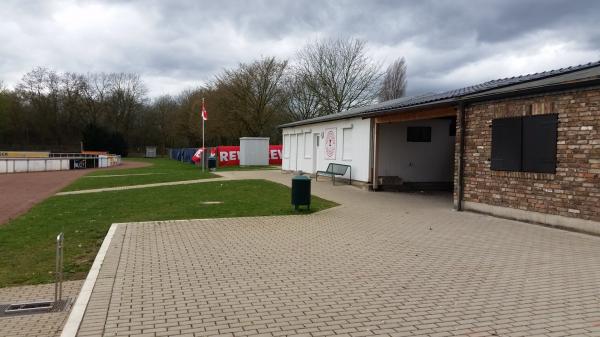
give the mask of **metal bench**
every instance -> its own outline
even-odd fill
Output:
[[[340,164],[334,163],[330,163],[325,171],[317,171],[315,175],[315,180],[318,180],[318,175],[328,176],[332,177],[332,180],[334,186],[335,184],[335,176],[344,176],[349,170],[349,184],[351,184],[351,166],[347,165]]]

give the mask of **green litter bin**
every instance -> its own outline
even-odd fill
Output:
[[[217,161],[215,157],[213,156],[212,156],[208,158],[208,167],[209,171],[215,171],[217,166]]]
[[[311,194],[311,181],[309,177],[305,176],[294,176],[292,180],[291,202],[297,211],[300,205],[306,205],[310,210]]]

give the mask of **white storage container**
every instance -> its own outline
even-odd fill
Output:
[[[146,152],[145,157],[148,158],[155,158],[157,154],[156,147],[157,146],[146,146]]]
[[[269,163],[269,137],[241,137],[240,140],[240,166],[267,166]]]

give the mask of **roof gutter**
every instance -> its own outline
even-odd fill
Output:
[[[361,116],[361,113],[357,113],[353,114],[345,114],[343,117],[339,116],[334,117],[331,114],[332,118],[325,118],[316,120],[312,119],[305,120],[294,122],[283,124],[276,127],[279,129],[288,128],[292,127],[296,127],[305,125],[314,124],[333,121],[340,120],[349,119],[359,117]]]
[[[594,78],[578,81],[564,82],[538,86],[503,92],[491,92],[461,97],[458,101],[472,103],[519,96],[542,93],[550,91],[560,91],[579,88],[600,86],[600,77],[594,77]]]
[[[557,91],[587,87],[600,86],[600,78],[594,78],[583,81],[577,81],[557,83],[548,85],[544,85],[516,90],[501,92],[484,93],[477,95],[471,95],[427,103],[411,106],[398,108],[394,108],[365,113],[359,115],[364,119],[383,115],[420,110],[448,106],[459,106],[460,104],[471,103],[486,101],[497,99],[513,97],[552,91]],[[493,91],[498,89],[493,89]]]

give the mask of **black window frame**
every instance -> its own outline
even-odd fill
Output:
[[[494,171],[529,172],[536,173],[556,173],[557,159],[558,113],[549,114],[492,119],[492,145],[490,169]]]

